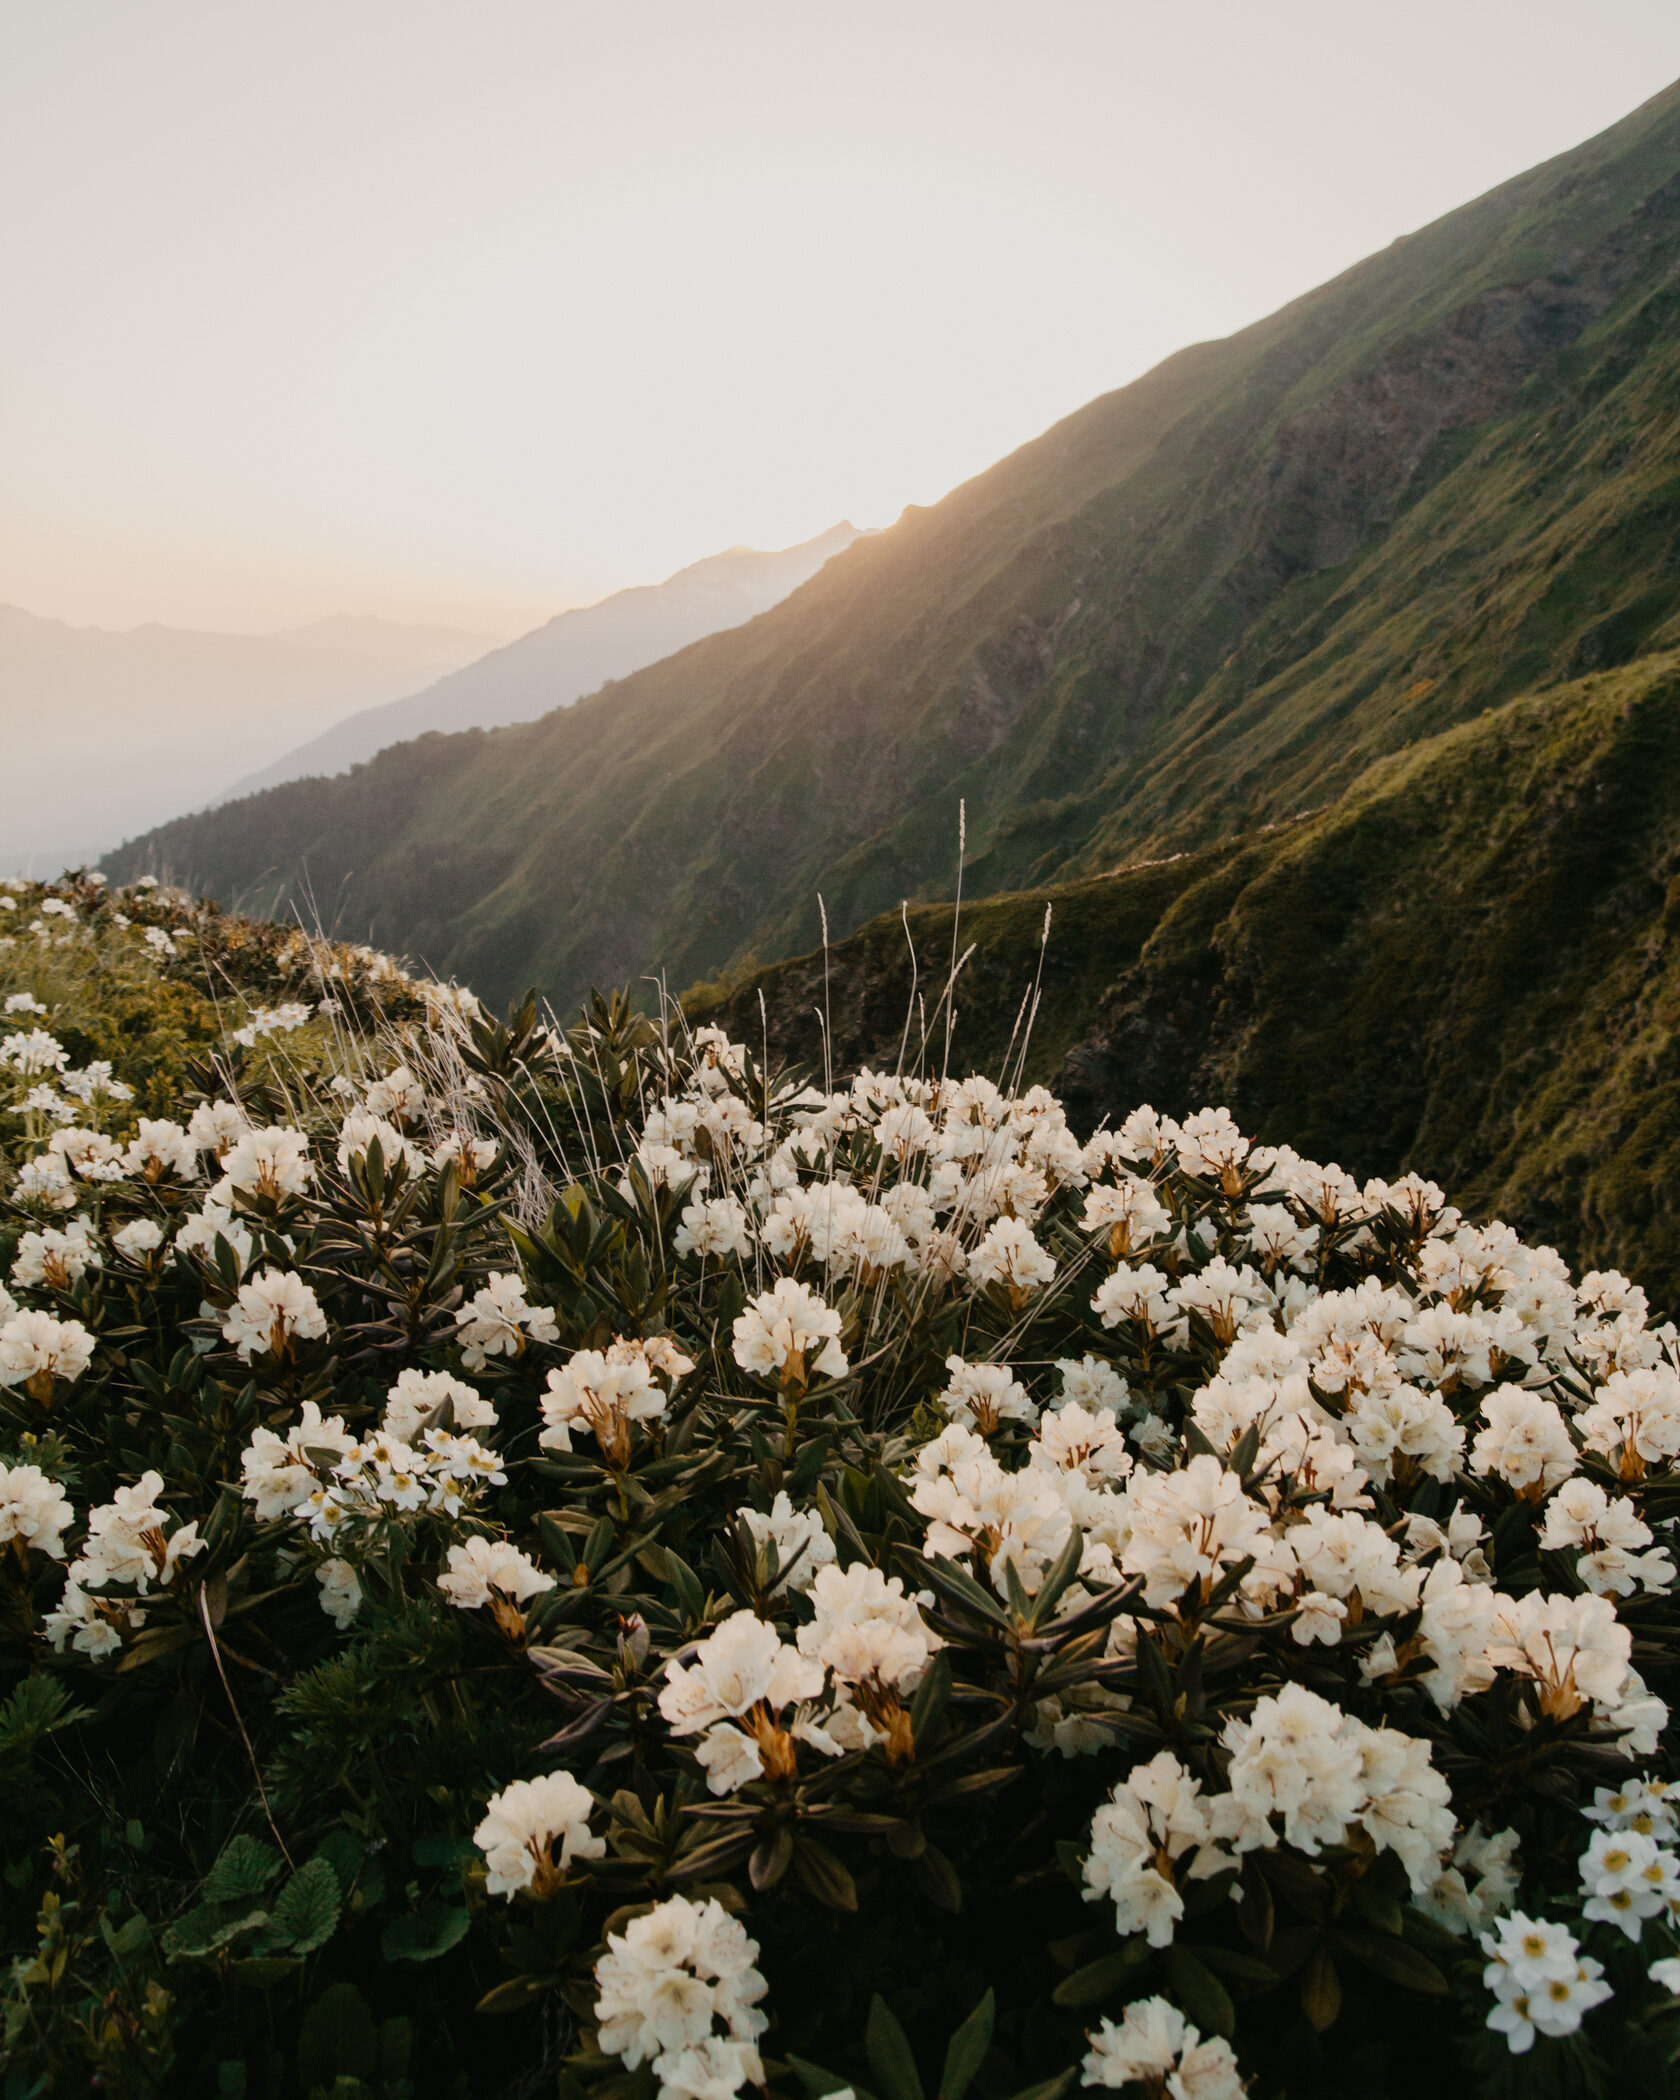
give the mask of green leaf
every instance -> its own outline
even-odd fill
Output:
[[[253,1957],[236,1960],[231,1964],[230,1973],[235,1982],[257,1988],[267,1988],[296,1971],[301,1965],[301,1959],[294,1955]]]
[[[953,1679],[948,1652],[941,1651],[923,1677],[915,1693],[910,1712],[911,1729],[916,1743],[920,1746],[944,1709],[950,1695]]]
[[[797,1877],[810,1894],[829,1908],[844,1912],[855,1912],[857,1908],[857,1892],[852,1876],[841,1860],[828,1849],[809,1837],[801,1837],[794,1852],[794,1866]]]
[[[1323,2033],[1333,2026],[1341,2010],[1342,1988],[1333,1961],[1324,1946],[1320,1944],[1303,1970],[1300,1986],[1300,2000],[1302,2011],[1316,2032]]]
[[[0,1706],[0,1757],[27,1753],[38,1740],[88,1717],[91,1710],[72,1705],[69,1691],[59,1680],[42,1673],[22,1681]]]
[[[1410,1990],[1434,1996],[1448,1995],[1450,1991],[1448,1980],[1431,1960],[1417,1949],[1390,1938],[1342,1932],[1336,1936],[1337,1947],[1386,1980]]]
[[[923,2087],[908,2040],[900,2023],[881,1997],[877,1995],[872,1999],[865,2036],[867,2057],[883,2100],[924,2100]]]
[[[477,1849],[469,1836],[460,1833],[435,1832],[423,1833],[414,1839],[409,1850],[415,1865],[443,1868],[456,1866],[475,1857]]]
[[[434,1898],[423,1901],[416,1910],[388,1923],[381,1934],[381,1951],[388,1961],[422,1962],[438,1958],[460,1943],[470,1928],[470,1917],[463,1905],[446,1903]]]
[[[317,2086],[331,2087],[340,2075],[369,2080],[376,2075],[378,2063],[378,2036],[373,2017],[364,1999],[353,1985],[341,1982],[330,1986],[306,2013],[298,2034],[297,2051],[298,2082],[306,2092]]]
[[[256,1931],[268,1923],[268,1912],[248,1902],[203,1903],[171,1925],[162,1936],[163,1951],[170,1963],[201,1958],[229,1944],[246,1931]]]
[[[1235,2008],[1227,1990],[1206,1964],[1188,1947],[1176,1943],[1167,1950],[1165,1967],[1172,1996],[1189,2019],[1205,2033],[1211,2032],[1231,2040],[1236,2030]]]
[[[1135,1940],[1126,1946],[1077,1969],[1060,1983],[1052,1995],[1053,2004],[1072,2009],[1085,2009],[1107,2002],[1128,1985],[1134,1971],[1148,1958],[1147,1942]]]
[[[981,2002],[956,2030],[948,2046],[938,2090],[938,2100],[960,2100],[979,2071],[991,2045],[995,2016],[994,1992],[988,1990]]]
[[[324,1857],[311,1858],[286,1885],[273,1905],[263,1951],[283,1946],[300,1955],[314,1952],[331,1938],[338,1924],[341,1901],[339,1883],[332,1867]]]
[[[1073,2065],[1055,2076],[1025,2089],[1013,2096],[1013,2100],[1061,2100],[1070,2090],[1079,2074],[1079,2065]]]
[[[962,1882],[947,1855],[929,1842],[911,1862],[912,1877],[925,1895],[953,1916],[961,1912],[963,1900]]]
[[[796,2055],[790,2054],[787,2061],[807,2093],[815,2100],[825,2100],[828,2095],[848,2091],[856,2092],[858,2100],[874,2100],[874,2096],[848,2079],[812,2064]]]
[[[207,1902],[225,1902],[263,1894],[283,1867],[281,1856],[276,1849],[252,1835],[240,1834],[230,1840],[212,1867],[204,1883],[203,1896]]]

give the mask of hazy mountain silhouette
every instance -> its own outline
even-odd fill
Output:
[[[661,584],[624,589],[589,607],[570,610],[412,696],[361,711],[232,786],[222,800],[302,776],[338,774],[389,746],[428,732],[484,728],[531,720],[663,658],[705,636],[742,624],[778,603],[860,536],[858,529],[844,521],[815,539],[774,553],[738,547],[683,568]]]
[[[93,857],[140,824],[155,823],[202,805],[235,776],[363,706],[388,700],[479,656],[500,638],[441,626],[411,626],[365,617],[339,616],[281,634],[254,636],[176,629],[153,623],[123,632],[75,626],[0,604],[0,711],[6,762],[0,773],[0,863],[11,872],[52,873],[68,862]]]

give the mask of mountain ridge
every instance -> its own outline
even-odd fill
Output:
[[[362,711],[230,786],[218,800],[233,800],[286,780],[316,774],[331,776],[417,735],[495,727],[537,717],[708,634],[728,629],[767,609],[863,534],[847,520],[805,542],[778,551],[736,546],[687,565],[657,584],[631,586],[589,606],[569,609],[437,680],[425,689]]]
[[[532,725],[397,747],[325,792],[303,782],[137,841],[107,863],[114,874],[162,865],[261,910],[326,897],[345,930],[414,952],[504,998],[533,980],[562,1000],[662,968],[674,987],[811,946],[821,897],[837,938],[898,901],[949,891],[959,798],[967,802],[971,889],[1002,892],[1210,843],[1341,793],[1365,766],[1528,688],[1664,646],[1675,609],[1670,560],[1678,371],[1671,343],[1680,257],[1680,88],[1670,88],[1604,134],[1421,229],[1234,337],[1193,347],[1081,409],[943,499],[846,551],[778,607]]]

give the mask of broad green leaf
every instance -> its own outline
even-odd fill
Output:
[[[230,1840],[212,1867],[204,1883],[203,1896],[207,1902],[222,1902],[261,1895],[276,1878],[282,1867],[281,1855],[274,1847],[250,1834],[240,1834]]]
[[[162,1936],[163,1951],[170,1963],[201,1958],[230,1944],[244,1932],[258,1930],[268,1922],[268,1912],[248,1901],[203,1903],[171,1925]]]
[[[470,1918],[464,1906],[427,1898],[415,1911],[388,1922],[381,1936],[381,1951],[388,1961],[423,1962],[437,1958],[449,1951],[465,1937],[470,1927]]]
[[[339,1884],[331,1865],[321,1856],[310,1859],[286,1885],[273,1905],[263,1949],[285,1947],[300,1955],[311,1953],[326,1943],[337,1928],[341,1902]]]
[[[307,2011],[298,2034],[297,2049],[298,2082],[306,2092],[317,2086],[331,2087],[340,2075],[369,2080],[376,2075],[378,2063],[378,2037],[373,2017],[363,1997],[353,1985],[341,1982],[330,1986]]]

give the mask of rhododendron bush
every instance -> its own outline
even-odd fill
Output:
[[[6,2094],[509,2095],[1048,2100],[1087,2086],[1180,2100],[1364,2092],[1672,2094],[1680,2077],[1680,1792],[1673,1789],[1680,1342],[1622,1275],[1581,1276],[1501,1223],[1469,1222],[1427,1181],[1370,1182],[1248,1139],[1221,1108],[1075,1133],[1045,1090],[926,1068],[818,1086],[717,1035],[605,1001],[563,1033],[527,1005],[506,1024],[368,954],[292,936],[247,942],[182,898],[82,881],[7,891],[0,1537],[5,1544]],[[86,1050],[87,985],[122,970],[213,1002],[214,1039],[136,1078]]]

